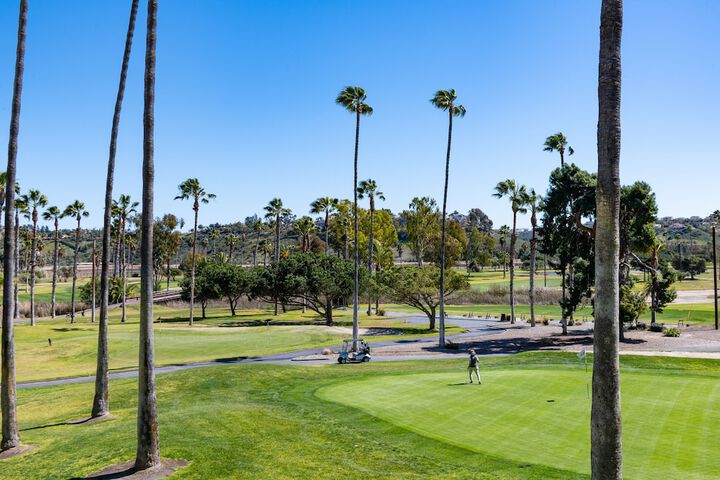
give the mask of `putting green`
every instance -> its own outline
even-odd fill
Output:
[[[591,376],[580,369],[496,369],[483,372],[483,386],[461,384],[466,378],[462,369],[456,374],[438,373],[377,376],[330,385],[317,391],[320,398],[353,407],[413,432],[463,448],[518,462],[544,465],[589,474],[589,424],[590,402],[587,396],[587,383]],[[717,376],[652,372],[626,371],[622,374],[624,468],[627,479],[703,479],[718,478],[720,463],[716,450],[717,433],[720,429],[720,411],[716,407],[720,397],[720,380]]]

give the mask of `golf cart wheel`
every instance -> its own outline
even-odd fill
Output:
[[[338,358],[338,362],[339,364],[343,364],[347,361],[344,358],[340,357]]]
[[[362,361],[363,363],[368,362],[370,361],[370,357],[368,356],[364,356],[366,357],[363,357]]]

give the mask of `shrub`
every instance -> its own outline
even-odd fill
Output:
[[[655,332],[658,333],[663,332],[664,326],[663,324],[655,323],[651,323],[649,329],[651,332]]]
[[[543,318],[542,323],[544,326],[548,326],[549,324],[549,320],[547,318]]]
[[[386,311],[383,309],[379,309],[377,313],[378,316],[384,316],[386,315]]]
[[[672,327],[674,328],[668,328],[663,331],[663,335],[667,337],[678,337],[681,335],[681,331],[677,328]]]

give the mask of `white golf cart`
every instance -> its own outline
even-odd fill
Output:
[[[338,363],[342,364],[351,363],[357,363],[368,362],[371,360],[370,347],[364,339],[344,339],[342,349],[338,357]],[[356,345],[356,350],[352,349],[354,344]]]

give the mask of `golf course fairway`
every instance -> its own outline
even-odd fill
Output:
[[[455,373],[417,373],[406,375],[378,375],[333,384],[319,389],[316,394],[319,398],[350,406],[412,432],[458,447],[512,461],[544,465],[581,473],[590,473],[589,413],[588,384],[592,375],[581,368],[516,368],[492,369],[483,373],[483,385],[462,384],[468,380],[462,367]],[[627,371],[622,374],[624,469],[627,479],[711,479],[720,476],[720,458],[715,454],[717,433],[720,429],[720,411],[716,406],[720,398],[720,378],[714,375],[664,371]]]

